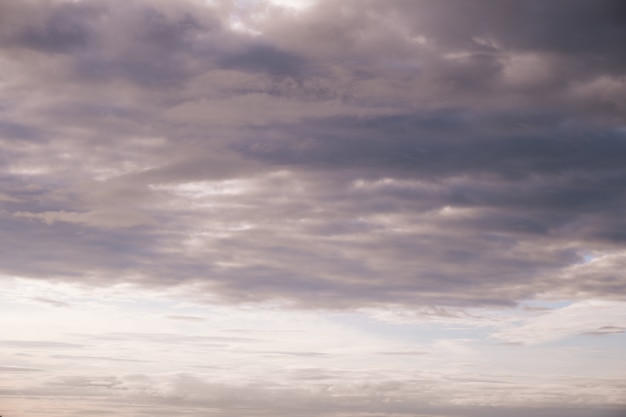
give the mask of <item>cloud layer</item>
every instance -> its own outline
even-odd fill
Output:
[[[320,1],[298,12],[269,2],[123,1],[3,1],[0,12],[0,57],[4,71],[0,113],[2,274],[104,285],[123,282],[152,287],[190,286],[197,298],[241,302],[276,300],[302,306],[340,308],[390,304],[468,306],[510,306],[532,297],[622,299],[626,291],[623,269],[626,141],[625,12],[620,1],[433,2],[419,1]]]
[[[238,306],[195,304],[175,299],[169,291],[132,292],[123,287],[108,287],[95,292],[90,286],[19,279],[7,281],[0,296],[2,336],[0,342],[0,396],[3,415],[37,416],[46,411],[60,417],[83,415],[116,415],[132,417],[174,414],[185,416],[363,416],[477,417],[481,416],[618,417],[626,404],[623,355],[624,329],[614,325],[624,321],[624,306],[614,302],[587,301],[553,309],[519,310],[512,314],[490,310],[491,316],[479,311],[424,317],[403,315],[404,322],[389,323],[394,317],[379,318],[353,312],[285,310],[277,306]],[[57,304],[41,302],[42,293]]]

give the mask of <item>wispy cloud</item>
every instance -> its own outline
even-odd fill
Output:
[[[626,312],[624,308],[624,303],[596,300],[589,300],[572,304],[565,307],[552,310],[526,320],[522,324],[505,329],[496,333],[495,337],[511,342],[530,343],[535,343],[563,338],[583,334],[606,334],[621,333],[625,330],[622,325],[626,319]]]

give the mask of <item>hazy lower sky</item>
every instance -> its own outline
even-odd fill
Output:
[[[624,417],[626,403],[626,1],[613,0],[0,0],[0,414],[5,417]]]

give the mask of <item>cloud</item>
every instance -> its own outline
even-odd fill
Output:
[[[275,302],[296,307],[346,309],[400,305],[407,307],[512,307],[524,300],[546,295],[619,301],[626,284],[618,273],[626,232],[621,207],[625,205],[624,128],[623,28],[619,1],[498,2],[346,1],[341,5],[320,0],[297,12],[264,2],[118,1],[71,2],[58,0],[1,5],[0,56],[7,74],[0,111],[0,185],[3,274],[105,286],[118,283],[180,291],[195,301]],[[610,258],[585,264],[589,252]]]
[[[22,409],[33,415],[45,409],[56,414],[90,414],[90,410],[106,410],[123,415],[181,414],[197,417],[209,415],[289,416],[300,415],[337,417],[385,415],[400,416],[463,416],[536,415],[548,417],[572,415],[605,417],[624,408],[624,384],[618,365],[622,353],[618,345],[607,345],[621,335],[577,336],[579,343],[535,346],[511,345],[487,339],[488,333],[500,330],[512,331],[507,337],[528,340],[532,329],[517,329],[525,325],[536,327],[534,334],[576,335],[582,330],[606,327],[621,320],[620,307],[605,300],[560,310],[528,312],[518,308],[511,318],[498,308],[475,310],[440,306],[420,309],[401,323],[391,324],[368,318],[369,312],[355,312],[286,310],[280,305],[269,303],[262,305],[195,304],[172,296],[171,289],[137,291],[124,284],[94,292],[93,286],[31,280],[9,280],[0,300],[6,313],[3,317],[6,334],[39,335],[40,340],[14,337],[0,344],[0,363],[18,368],[40,369],[46,372],[12,370],[0,373],[0,394],[4,414]],[[51,309],[12,301],[19,290],[31,296],[63,294],[73,305],[73,309]],[[566,332],[558,330],[564,324],[572,328]]]
[[[0,370],[4,373],[11,373],[32,372],[41,372],[44,370],[33,368],[16,367],[8,366],[0,366]]]
[[[31,300],[41,303],[49,305],[55,307],[68,307],[72,304],[65,302],[56,300],[43,297],[32,297]]]
[[[154,377],[139,375],[126,375],[99,377],[84,375],[70,376],[53,379],[43,389],[25,390],[29,395],[47,393],[47,407],[66,399],[69,392],[81,393],[79,401],[74,405],[74,410],[91,409],[104,401],[108,405],[102,408],[155,413],[183,410],[184,415],[195,416],[206,415],[207,410],[228,416],[237,416],[243,414],[254,416],[272,415],[285,416],[296,414],[305,416],[324,415],[344,417],[349,415],[370,416],[374,413],[383,413],[396,416],[412,415],[429,416],[439,415],[452,416],[495,416],[504,411],[509,415],[522,417],[531,413],[538,416],[584,416],[605,417],[620,409],[616,407],[603,407],[584,401],[572,406],[553,406],[548,398],[543,402],[522,405],[517,401],[496,407],[488,404],[490,400],[502,395],[509,388],[485,381],[454,381],[443,379],[437,385],[452,383],[454,389],[449,391],[457,400],[443,403],[440,398],[429,401],[423,391],[429,390],[425,380],[401,381],[382,380],[375,382],[360,380],[347,384],[330,384],[313,379],[311,389],[305,390],[270,384],[253,384],[243,385],[218,383],[183,373]],[[480,388],[476,383],[490,385],[492,392],[487,401],[481,404],[469,398]],[[549,392],[561,398],[576,399],[574,394]],[[515,386],[521,394],[529,393],[529,387]],[[456,391],[460,383],[465,387],[464,392]],[[470,400],[470,405],[462,405],[465,399]]]
[[[147,215],[139,212],[123,209],[102,209],[83,213],[60,211],[50,211],[39,213],[18,212],[14,213],[14,216],[23,218],[40,220],[47,224],[52,224],[56,222],[64,222],[69,223],[84,224],[88,226],[103,228],[128,227],[132,227],[147,224],[154,224],[154,219]]]
[[[150,362],[145,360],[137,359],[133,359],[113,357],[89,356],[67,355],[50,355],[51,358],[55,359],[83,361],[93,362],[98,361],[123,362],[139,363],[143,363]]]
[[[204,321],[207,319],[203,317],[191,316],[171,315],[169,315],[164,317],[174,320],[178,320],[194,322],[199,322]]]
[[[41,349],[80,349],[86,347],[83,345],[71,343],[52,341],[38,340],[0,340],[0,344],[16,348]]]
[[[539,343],[584,334],[609,335],[623,332],[622,324],[626,318],[626,312],[623,302],[615,302],[596,300],[579,301],[562,308],[552,310],[526,320],[520,325],[507,328],[495,333],[494,337],[509,342],[529,344]]]
[[[592,331],[585,334],[598,335],[617,334],[626,332],[626,328],[622,327],[614,326],[604,326]]]
[[[403,356],[417,356],[424,355],[428,354],[428,352],[416,351],[400,351],[396,352],[380,352],[378,353],[382,355]]]

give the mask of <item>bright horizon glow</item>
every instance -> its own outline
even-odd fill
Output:
[[[551,396],[575,398],[580,395],[590,395],[579,384],[593,384],[607,387],[588,398],[588,404],[621,401],[617,392],[611,389],[611,379],[620,379],[625,369],[615,367],[613,361],[620,357],[620,350],[606,345],[600,355],[570,348],[577,345],[576,339],[560,344],[524,348],[532,356],[534,364],[520,358],[515,366],[507,360],[521,347],[483,340],[481,334],[486,330],[494,335],[509,333],[503,340],[545,341],[537,326],[550,338],[557,338],[552,329],[573,325],[571,335],[594,329],[599,307],[613,308],[617,324],[624,321],[623,303],[588,303],[574,321],[552,321],[576,306],[572,305],[541,314],[519,310],[502,315],[484,311],[492,317],[486,327],[478,320],[475,329],[467,317],[449,318],[439,322],[436,316],[413,316],[412,323],[392,325],[366,313],[324,314],[250,305],[233,306],[190,303],[161,291],[130,292],[124,287],[103,288],[97,292],[76,285],[43,283],[36,281],[5,278],[7,290],[0,299],[4,314],[0,321],[5,333],[13,336],[0,344],[0,361],[11,366],[2,368],[4,376],[12,375],[18,385],[28,385],[33,377],[42,378],[53,391],[69,389],[63,396],[83,393],[78,407],[94,408],[95,395],[111,384],[125,390],[107,395],[110,406],[119,411],[129,400],[138,405],[148,400],[147,383],[165,397],[182,395],[184,389],[192,399],[212,389],[244,390],[251,380],[262,379],[265,386],[280,386],[306,372],[311,372],[311,381],[300,380],[298,390],[321,390],[316,373],[330,373],[320,379],[328,387],[333,387],[334,396],[353,395],[353,389],[373,376],[382,384],[392,381],[400,387],[381,395],[384,401],[406,401],[405,392],[415,384],[409,380],[419,374],[437,380],[459,404],[514,407],[518,405],[544,407],[551,404]],[[477,391],[485,378],[493,383],[515,384],[526,392],[525,401],[512,393]],[[3,413],[32,413],[40,406],[36,403],[18,406],[20,395],[5,394]],[[84,378],[100,369],[115,377]],[[468,390],[466,383],[456,384],[452,380],[475,381],[476,387]],[[571,379],[567,393],[562,392],[564,376]],[[188,378],[190,385],[179,386],[180,378]],[[61,414],[64,406],[51,400]],[[137,381],[133,375],[147,374]],[[526,320],[528,324],[519,326],[519,320]],[[532,380],[524,381],[532,371]]]

